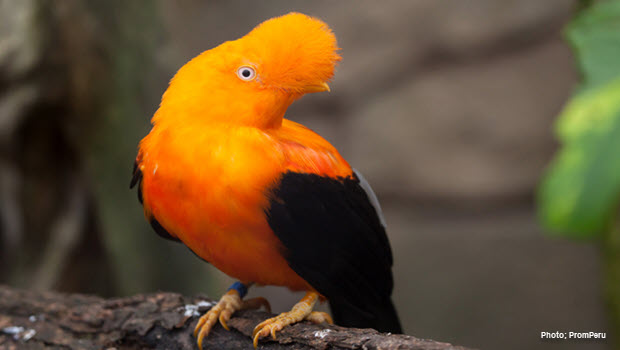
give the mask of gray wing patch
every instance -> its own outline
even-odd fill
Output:
[[[379,217],[381,224],[384,228],[387,228],[384,216],[379,202],[376,195],[372,189],[370,185],[361,173],[353,167],[353,171],[360,181],[360,185],[367,195],[372,205],[375,209]]]

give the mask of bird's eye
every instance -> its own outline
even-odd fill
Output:
[[[242,66],[237,70],[237,74],[240,79],[246,81],[250,81],[254,79],[256,75],[255,69],[251,67],[247,66]]]

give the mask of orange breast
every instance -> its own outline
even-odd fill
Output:
[[[297,124],[286,122],[284,127],[271,133],[248,127],[221,126],[200,129],[178,126],[168,129],[155,127],[141,143],[142,192],[146,212],[152,214],[167,231],[178,238],[198,255],[225,273],[244,282],[253,282],[265,285],[281,285],[296,290],[308,290],[312,288],[290,268],[282,254],[281,244],[268,225],[265,214],[269,204],[270,189],[276,185],[281,175],[287,170],[316,172],[336,176],[347,176],[351,171],[348,165],[326,141]],[[304,130],[308,133],[306,143],[316,143],[311,147],[305,147],[303,138]],[[322,143],[328,145],[329,150],[323,149]],[[319,141],[309,141],[314,137],[318,137]]]

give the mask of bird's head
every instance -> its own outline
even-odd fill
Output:
[[[263,128],[278,127],[287,108],[296,99],[307,93],[329,91],[328,81],[333,77],[335,65],[340,59],[336,39],[329,27],[323,21],[298,13],[291,13],[264,22],[240,39],[224,43],[199,55],[181,68],[172,80],[168,89],[164,95],[160,109],[154,118],[155,123],[164,118],[185,118],[195,122],[216,123],[220,122],[255,126]]]

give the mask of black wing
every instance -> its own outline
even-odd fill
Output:
[[[379,330],[400,333],[401,329],[390,298],[393,286],[391,249],[379,215],[355,174],[351,177],[334,179],[313,174],[286,172],[277,187],[272,190],[272,198],[267,214],[269,224],[286,249],[283,253],[292,269],[329,300],[336,323],[345,326],[374,328]]]

